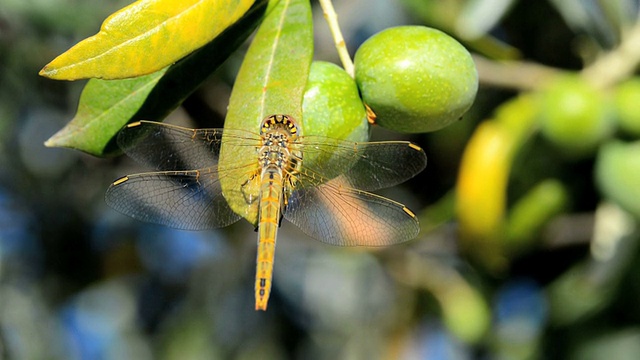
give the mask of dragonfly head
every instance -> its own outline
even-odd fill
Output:
[[[268,116],[262,121],[261,128],[261,134],[264,135],[270,132],[276,131],[280,131],[284,130],[288,136],[288,137],[293,139],[298,136],[298,127],[295,121],[291,116],[288,115],[278,114]]]

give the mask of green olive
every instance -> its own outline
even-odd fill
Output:
[[[572,154],[583,154],[592,151],[604,139],[610,135],[613,129],[613,123],[603,93],[582,78],[576,75],[569,75],[560,77],[552,81],[549,85],[541,94],[541,130],[544,136],[558,146]]]
[[[617,140],[603,145],[599,150],[596,163],[596,178],[599,189],[607,198],[615,202],[638,218],[640,218],[640,181],[640,141],[628,143]]]
[[[340,67],[334,64],[326,62],[313,62],[310,69],[310,73],[304,95],[303,104],[302,135],[307,136],[319,136],[329,138],[323,140],[324,143],[345,140],[358,142],[367,141],[369,133],[369,127],[364,106],[361,101],[355,81]],[[332,154],[328,152],[322,155],[314,152],[306,153],[304,160],[306,165],[312,167],[317,166],[321,163],[329,161]]]
[[[368,137],[368,126],[365,109],[359,96],[355,81],[340,67],[332,63],[317,61],[312,63],[303,101],[303,135],[319,135],[339,139],[345,139],[353,141],[366,141]]]
[[[640,136],[640,78],[636,77],[628,80],[620,84],[615,91],[615,105],[618,123],[620,128],[627,133],[637,137]]]
[[[438,30],[422,26],[401,26],[384,30],[374,35],[363,43],[357,51],[355,57],[355,77],[363,99],[375,115],[375,122],[381,126],[397,131],[412,133],[436,131],[460,119],[473,103],[478,87],[478,74],[474,63],[468,51],[454,39]]]

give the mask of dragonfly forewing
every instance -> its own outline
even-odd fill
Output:
[[[117,141],[121,149],[130,157],[142,164],[163,171],[181,171],[206,168],[215,166],[218,162],[223,132],[225,135],[225,141],[231,142],[235,146],[259,146],[259,136],[246,131],[236,130],[210,129],[190,129],[168,124],[145,121],[141,121],[127,125],[118,135]]]
[[[318,137],[305,137],[302,147],[303,159],[302,173],[298,176],[300,182],[299,187],[313,187],[339,176],[348,183],[350,187],[368,191],[372,191],[393,186],[412,178],[426,167],[427,158],[423,150],[415,144],[404,141],[358,143]]]

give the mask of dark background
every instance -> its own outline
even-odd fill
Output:
[[[461,156],[474,129],[501,104],[528,90],[540,91],[537,83],[496,84],[487,68],[479,65],[481,85],[475,105],[460,123],[435,133],[409,136],[374,128],[373,139],[409,139],[423,146],[430,161],[426,170],[414,179],[382,193],[409,205],[421,217],[423,230],[419,238],[400,246],[376,250],[331,247],[309,239],[290,224],[284,223],[278,239],[273,292],[267,313],[253,311],[256,234],[246,221],[212,232],[185,232],[137,222],[111,210],[103,202],[104,191],[115,178],[142,169],[126,158],[99,159],[67,149],[44,148],[43,142],[73,117],[83,82],[51,81],[36,75],[42,66],[80,40],[95,33],[104,18],[128,2],[61,0],[34,2],[3,0],[0,6],[0,359],[209,359],[213,358],[396,359],[530,359],[534,358],[583,359],[634,359],[640,352],[640,283],[637,218],[607,201],[593,181],[596,153],[577,158],[562,156],[560,151],[536,133],[517,156],[508,190],[509,207],[531,187],[533,180],[551,176],[562,181],[569,194],[568,205],[533,235],[534,242],[509,259],[508,268],[498,273],[484,266],[483,260],[460,250],[460,235],[452,203]],[[638,1],[422,1],[361,0],[335,2],[350,52],[379,29],[401,24],[428,24],[456,37],[473,52],[519,64],[526,63],[578,72],[596,55],[615,49],[626,30],[637,20]],[[232,82],[243,55],[240,50],[166,121],[197,127],[221,127]],[[316,9],[316,59],[338,61],[320,10]],[[486,27],[486,34],[502,43],[499,52],[490,53],[465,33],[474,26]],[[615,222],[598,238],[593,229],[613,212]],[[632,9],[612,16],[612,7]],[[614,135],[632,142],[634,136]]]

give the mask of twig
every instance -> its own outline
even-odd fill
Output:
[[[640,21],[638,21],[624,36],[619,46],[613,50],[607,53],[583,70],[583,74],[586,78],[597,86],[604,88],[612,85],[632,75],[640,62]]]
[[[325,19],[327,22],[331,31],[338,54],[344,68],[347,73],[352,77],[354,77],[354,65],[346,47],[346,45],[340,29],[336,13],[332,4],[331,0],[319,0]]]
[[[518,61],[493,61],[481,56],[474,55],[474,60],[478,69],[480,82],[487,85],[509,88],[519,90],[533,90],[538,89],[542,86],[551,78],[565,71],[561,69],[554,68],[535,63]],[[626,34],[618,47],[607,53],[582,70],[581,74],[590,82],[600,88],[607,88],[631,76],[640,64],[640,22],[637,22]]]
[[[551,78],[562,72],[562,70],[530,62],[516,61],[493,61],[478,55],[473,56],[479,75],[479,79],[482,84],[519,90],[536,90],[543,86]]]

